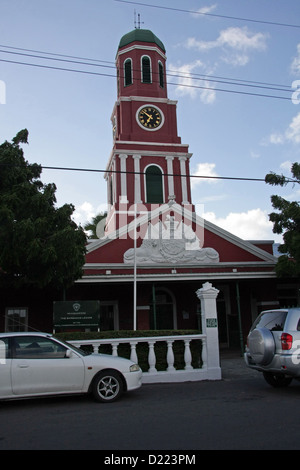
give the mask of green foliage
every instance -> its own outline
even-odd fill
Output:
[[[24,158],[20,143],[27,143],[29,132],[25,129],[18,133],[11,143],[6,141],[0,147],[0,241],[0,285],[11,285],[15,287],[30,285],[41,288],[47,286],[66,287],[82,275],[82,268],[84,261],[86,237],[83,230],[77,226],[71,218],[75,207],[71,204],[66,204],[56,209],[55,184],[44,185],[40,179],[41,171],[41,166],[36,164],[29,164]]]
[[[107,217],[107,212],[103,212],[105,213],[101,213],[92,218],[92,221],[85,224],[83,228],[90,233],[88,236],[89,239],[96,239],[98,238],[97,233],[97,226],[99,222]]]
[[[279,252],[283,254],[278,260],[276,268],[276,272],[279,277],[299,277],[300,273],[300,207],[299,202],[295,201],[290,202],[277,195],[273,195],[271,199],[273,207],[278,211],[269,214],[270,221],[273,221],[273,232],[279,234],[283,234],[283,244],[279,246]],[[293,175],[293,179],[273,173],[266,175],[265,180],[268,184],[279,186],[284,186],[289,183],[300,184],[300,163],[294,163],[291,170]]]

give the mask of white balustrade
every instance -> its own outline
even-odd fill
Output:
[[[206,335],[197,335],[162,336],[152,337],[124,338],[113,339],[81,340],[68,341],[76,347],[85,346],[92,346],[94,353],[98,353],[100,345],[110,344],[112,348],[112,356],[118,356],[118,348],[120,344],[130,344],[130,359],[134,362],[138,363],[138,357],[136,348],[139,343],[148,343],[149,350],[148,355],[148,361],[149,367],[148,372],[143,372],[143,383],[178,382],[205,380],[216,380],[221,377],[215,375],[213,371],[210,371],[207,365],[207,346]],[[165,371],[158,371],[156,367],[157,358],[156,360],[155,346],[156,342],[165,342],[167,346],[167,351],[166,355],[167,367]],[[179,370],[174,367],[175,360],[173,347],[175,341],[184,341],[184,369]],[[192,357],[190,343],[194,340],[201,340],[201,354],[202,366],[198,368],[192,367]]]

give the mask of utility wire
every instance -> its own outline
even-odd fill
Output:
[[[188,88],[202,89],[216,91],[238,94],[268,98],[286,100],[290,101],[290,97],[287,97],[275,95],[270,95],[262,93],[255,93],[242,91],[232,90],[217,88],[206,86],[183,84],[168,82],[168,85],[177,86]],[[83,70],[65,68],[39,64],[29,63],[25,62],[8,60],[4,59],[0,59],[0,62],[11,63],[19,65],[23,65],[46,69],[65,71],[69,72],[85,74],[99,76],[111,77],[116,78],[116,74],[108,74]],[[282,91],[289,91],[287,90],[279,90]]]
[[[111,61],[106,61],[98,59],[85,58],[49,52],[40,51],[9,46],[4,45],[0,45],[3,48],[13,49],[24,52],[17,52],[2,50],[0,52],[17,55],[49,60],[53,60],[84,65],[102,67],[111,68],[115,69],[115,63]],[[174,70],[166,70],[166,75],[169,76],[179,78],[187,78],[224,83],[232,85],[246,86],[253,87],[271,89],[279,91],[286,91],[291,92],[291,89],[289,85],[282,85],[271,83],[233,78],[203,74],[194,73]],[[66,59],[51,57],[45,57],[45,55],[54,55],[60,57],[66,57]],[[28,54],[28,52],[33,52],[34,54]],[[43,56],[35,54],[44,54]],[[68,60],[70,59],[78,59],[76,60]],[[108,65],[101,65],[103,64],[110,64]],[[89,63],[91,62],[97,62],[95,63]]]
[[[159,5],[153,5],[145,3],[126,0],[114,0],[120,3],[137,5],[147,7],[179,12],[183,13],[196,14],[203,16],[207,16],[240,21],[256,23],[272,25],[273,26],[277,26],[293,28],[300,28],[300,25],[275,22],[263,20],[259,20],[247,18],[237,17],[226,15],[215,14],[206,12],[196,11],[189,10],[163,6]]]
[[[142,172],[123,170],[125,171],[120,170],[94,169],[89,168],[49,166],[37,164],[41,169],[48,170],[70,171],[79,172],[106,173],[123,174],[143,175],[146,173]],[[162,173],[162,176],[166,176],[179,177],[206,179],[227,180],[243,181],[260,182],[265,182],[265,178],[233,177],[235,176],[218,176],[196,175],[185,175],[173,173]],[[17,164],[11,163],[6,163],[0,162],[0,166],[22,166]],[[299,183],[299,181],[291,178],[286,177],[286,181],[290,183]]]

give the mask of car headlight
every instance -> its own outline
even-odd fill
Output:
[[[140,368],[138,364],[134,364],[130,366],[130,372],[136,372],[140,370]]]

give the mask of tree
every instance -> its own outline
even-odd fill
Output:
[[[18,133],[11,143],[5,141],[0,147],[0,285],[17,287],[26,286],[32,286],[40,288],[49,287],[61,288],[70,286],[74,281],[82,276],[85,257],[86,236],[82,228],[77,226],[71,218],[75,207],[71,204],[66,204],[61,207],[56,207],[55,184],[43,184],[39,178],[42,170],[39,164],[29,164],[24,158],[20,143],[28,143],[28,131],[24,129]]]
[[[278,260],[276,268],[276,272],[279,277],[300,277],[300,207],[299,202],[295,201],[290,202],[277,195],[271,197],[272,206],[280,212],[273,212],[268,216],[273,223],[273,232],[279,234],[283,234],[283,244],[279,246],[279,252],[283,254]],[[300,184],[300,163],[293,163],[291,170],[293,175],[293,179],[273,173],[267,174],[265,178],[266,183],[278,186],[284,186],[291,182],[295,184]]]
[[[107,217],[107,213],[106,212],[102,213],[101,213],[92,218],[92,221],[85,224],[83,229],[91,233],[88,236],[88,238],[91,239],[95,239],[99,238],[98,234],[97,233],[97,226],[101,220],[105,219]]]

